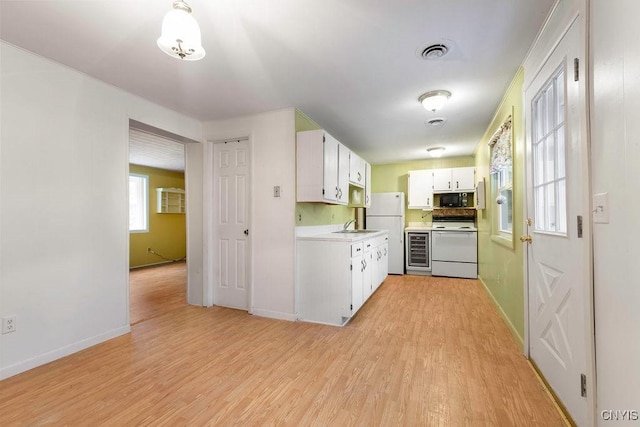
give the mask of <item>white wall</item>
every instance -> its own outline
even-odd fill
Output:
[[[291,108],[252,116],[204,123],[203,128],[203,137],[210,141],[249,136],[252,151],[251,188],[251,238],[253,263],[252,278],[252,303],[250,309],[255,315],[291,320],[295,319],[294,295],[295,239],[295,175],[296,171],[295,142],[295,111]],[[273,187],[277,185],[281,186],[281,197],[273,198]],[[208,164],[205,170],[205,178],[211,182],[212,167]],[[208,257],[215,257],[215,253],[210,252]],[[205,153],[205,159],[210,157]]]
[[[640,411],[640,261],[640,199],[637,195],[640,181],[640,52],[638,48],[640,4],[637,0],[591,0],[591,29],[593,92],[591,116],[592,133],[593,193],[609,193],[610,223],[594,225],[594,250],[597,386],[598,418],[602,409],[634,409]],[[633,423],[621,422],[622,425],[640,425],[640,420]],[[599,419],[602,425],[613,424]]]
[[[128,179],[128,122],[130,118],[197,140],[201,140],[201,124],[98,81],[74,70],[3,43],[1,49],[0,236],[0,317],[15,315],[17,319],[17,332],[0,336],[0,379],[9,376],[129,331],[128,306]]]

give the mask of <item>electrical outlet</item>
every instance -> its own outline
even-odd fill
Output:
[[[274,196],[272,197],[280,197],[280,186],[274,186],[273,188]]]
[[[2,318],[2,334],[6,334],[17,331],[16,330],[16,316],[9,316]]]

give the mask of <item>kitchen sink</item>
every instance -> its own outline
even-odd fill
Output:
[[[335,233],[353,234],[370,233],[374,233],[380,231],[378,230],[360,230],[351,229],[347,230],[343,230],[332,232]]]

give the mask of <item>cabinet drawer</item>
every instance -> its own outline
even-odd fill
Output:
[[[358,242],[360,243],[355,243],[351,245],[351,257],[356,257],[354,256],[362,255],[364,251],[364,247],[362,242]]]

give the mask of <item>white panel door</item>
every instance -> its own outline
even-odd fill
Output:
[[[574,58],[580,58],[584,64],[577,20],[549,58],[525,94],[527,117],[526,135],[527,211],[530,224],[528,228],[529,236],[523,236],[523,241],[527,241],[529,355],[578,425],[588,425],[588,402],[581,394],[581,375],[588,373],[586,361],[590,359],[588,324],[593,322],[589,309],[590,263],[589,247],[590,243],[588,190],[588,156],[586,127],[585,80],[583,67],[581,81],[574,81]],[[582,236],[578,236],[579,216],[584,218]]]
[[[213,250],[214,262],[214,304],[244,310],[248,309],[248,291],[250,259],[249,221],[250,183],[250,154],[248,140],[214,144],[214,184],[213,188],[215,236]]]

